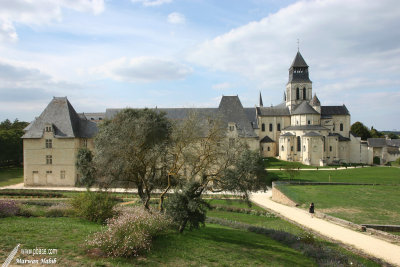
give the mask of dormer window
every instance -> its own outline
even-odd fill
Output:
[[[52,132],[52,126],[45,126],[45,131],[48,132]]]

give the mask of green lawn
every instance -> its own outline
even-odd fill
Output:
[[[22,248],[54,248],[58,250],[57,261],[60,266],[130,266],[134,265],[149,266],[245,266],[316,266],[315,262],[301,253],[262,235],[252,233],[221,226],[209,224],[203,229],[192,231],[187,231],[180,235],[174,232],[160,237],[154,241],[152,251],[145,256],[133,259],[117,259],[91,258],[86,255],[83,245],[85,239],[91,232],[98,231],[101,226],[97,224],[74,218],[34,218],[10,217],[9,218],[0,219],[0,232],[4,234],[0,235],[0,262],[3,262],[12,249],[20,242]],[[19,255],[16,256],[27,259],[30,258]],[[37,256],[30,259],[37,259]]]
[[[280,160],[273,157],[263,158],[264,166],[267,168],[283,168],[287,167],[298,168],[317,168],[314,166],[305,165],[299,162],[292,162]]]
[[[0,187],[15,184],[22,183],[23,181],[23,168],[21,167],[12,167],[8,168],[0,168]]]
[[[343,170],[321,170],[299,171],[297,176],[293,179],[296,180],[304,181],[321,182],[337,182],[360,183],[368,183],[391,184],[400,184],[400,168],[388,167],[366,167],[364,168],[351,169]],[[289,176],[283,171],[268,171],[269,175],[279,180],[289,180]]]
[[[339,185],[330,186],[322,185],[316,185],[312,186],[308,185],[297,186],[293,185],[287,185],[279,187],[288,197],[302,205],[303,208],[307,208],[310,202],[314,202],[316,210],[327,214],[359,224],[365,223],[368,224],[400,224],[400,185],[394,186],[357,186],[349,185],[345,186]]]
[[[266,209],[263,209],[263,208],[251,203],[251,207],[249,207],[247,203],[243,200],[237,199],[213,199],[211,200],[207,200],[207,202],[211,205],[218,205],[234,207],[248,209],[264,211]]]

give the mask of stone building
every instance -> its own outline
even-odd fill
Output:
[[[350,114],[345,105],[337,106],[323,106],[318,98],[312,91],[312,83],[310,79],[308,66],[299,51],[289,69],[289,79],[284,92],[283,102],[275,106],[265,107],[260,93],[258,106],[251,108],[243,107],[238,96],[222,96],[219,106],[215,108],[158,108],[165,112],[170,119],[184,119],[191,113],[196,113],[203,117],[220,118],[226,125],[228,139],[244,139],[252,150],[258,150],[263,157],[277,157],[283,160],[301,162],[308,165],[318,166],[335,163],[361,163],[372,164],[372,154],[376,155],[380,153],[382,159],[387,160],[383,153],[394,150],[390,148],[380,149],[376,145],[369,149],[367,144],[350,132]],[[93,150],[93,139],[97,132],[97,125],[104,119],[111,119],[122,109],[108,109],[104,112],[94,113],[77,113],[66,97],[55,97],[44,110],[26,129],[23,137],[24,149],[24,181],[26,185],[43,185],[74,186],[78,178],[75,163],[77,152],[82,146]]]

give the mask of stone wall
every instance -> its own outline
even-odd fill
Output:
[[[298,204],[292,200],[290,199],[279,190],[273,183],[272,188],[272,200],[279,203],[290,206],[298,206]]]

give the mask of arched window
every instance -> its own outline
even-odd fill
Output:
[[[284,146],[282,144],[281,149],[281,151],[284,151]]]
[[[277,131],[281,131],[281,126],[279,122],[277,125]]]
[[[267,150],[268,151],[270,151],[270,147],[268,145]]]
[[[331,153],[332,151],[332,147],[331,145],[329,149],[330,151]]]
[[[265,130],[265,125],[266,124],[262,123],[262,132],[266,131]]]
[[[297,151],[301,151],[301,137],[299,136],[297,136]]]
[[[299,88],[297,88],[296,91],[296,100],[299,100],[300,99],[300,95]]]
[[[343,131],[343,123],[340,123],[340,131]]]
[[[306,97],[306,88],[303,88],[303,98],[305,101]]]
[[[273,126],[271,122],[269,125],[269,131],[272,132],[273,130]]]

